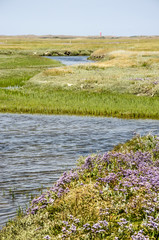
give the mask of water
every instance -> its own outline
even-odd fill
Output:
[[[59,61],[64,64],[67,65],[83,64],[91,62],[93,62],[93,61],[86,59],[89,57],[87,56],[50,56],[46,57],[49,58]]]
[[[0,226],[4,225],[6,221],[16,215],[16,209],[20,206],[24,208],[27,203],[28,205],[31,195],[39,194],[39,189],[43,184],[43,188],[50,187],[59,177],[62,173],[64,171],[75,167],[76,161],[82,154],[84,156],[89,154],[98,152],[103,153],[113,148],[116,144],[125,142],[127,140],[133,137],[134,132],[141,134],[146,134],[150,132],[154,134],[159,134],[159,121],[155,120],[128,120],[112,118],[90,117],[42,115],[8,114],[0,114],[0,194]]]

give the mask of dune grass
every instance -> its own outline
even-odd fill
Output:
[[[24,216],[21,210],[15,220],[10,220],[0,233],[1,240],[16,239],[14,240],[39,239],[67,239],[96,240],[101,239],[112,240],[123,239],[121,240],[150,239],[158,240],[159,236],[159,199],[158,192],[159,188],[158,184],[159,176],[159,138],[149,135],[145,137],[136,136],[125,144],[121,144],[115,147],[115,149],[102,155],[92,155],[85,158],[80,158],[77,167],[69,172],[65,172],[54,185],[40,196],[35,198],[31,201],[30,206],[27,210],[27,215]]]

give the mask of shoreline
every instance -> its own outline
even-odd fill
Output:
[[[7,240],[12,236],[16,240],[20,238],[27,239],[77,239],[86,239],[87,236],[90,239],[113,239],[118,238],[125,239],[132,239],[137,236],[149,238],[153,239],[157,239],[158,234],[155,226],[151,225],[151,219],[158,225],[159,219],[156,217],[158,212],[158,201],[157,194],[158,184],[153,180],[157,177],[156,173],[159,169],[157,164],[159,153],[159,137],[150,135],[142,137],[138,135],[123,144],[118,144],[113,150],[101,155],[94,154],[79,159],[76,168],[64,173],[55,184],[40,196],[34,198],[29,207],[26,215],[19,208],[18,216],[14,219],[9,221],[6,225],[0,232],[1,238]],[[153,212],[149,211],[150,204],[155,208]],[[135,178],[136,182],[132,179]]]
[[[70,113],[70,114],[64,111],[65,112],[58,113],[54,112],[56,113],[51,113],[39,112],[41,111],[37,112],[30,112],[26,111],[22,112],[22,111],[17,112],[15,111],[16,112],[9,111],[11,112],[7,111],[0,111],[0,114],[15,114],[24,115],[22,114],[27,115],[39,115],[43,116],[41,115],[48,116],[56,115],[63,116],[70,116],[85,117],[104,118],[114,118],[126,120],[152,120],[157,121],[159,120],[159,116],[157,117],[152,118],[151,116],[149,117],[143,117],[139,118],[141,117],[128,116],[124,116],[124,114],[123,114],[122,113],[120,117],[119,117],[115,115],[114,116],[110,114],[111,115],[98,114],[100,115],[86,114],[74,113]],[[123,117],[122,116],[123,115]]]

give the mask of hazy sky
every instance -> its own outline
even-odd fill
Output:
[[[99,35],[100,31],[104,35],[128,36],[139,35],[159,35],[159,0],[0,0],[0,35],[15,35],[30,34],[43,35],[47,34],[56,35],[83,35],[87,36],[92,35]]]

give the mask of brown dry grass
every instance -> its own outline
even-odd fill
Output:
[[[69,74],[73,73],[73,70],[71,68],[67,67],[57,67],[59,68],[54,68],[48,69],[43,72],[44,75],[49,76],[57,76],[62,75]]]
[[[159,56],[159,51],[130,51],[120,50],[116,51],[108,52],[105,50],[100,49],[100,50],[95,51],[92,55],[94,57],[99,57],[103,58],[103,60],[99,62],[93,64],[91,65],[102,67],[133,67],[137,65],[144,60],[145,57],[149,57],[152,63],[158,63],[159,59],[155,57]]]

